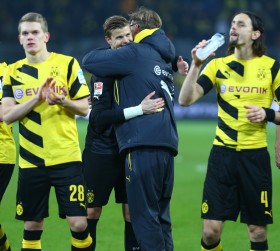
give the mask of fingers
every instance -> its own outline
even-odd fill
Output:
[[[264,109],[260,107],[255,106],[251,106],[247,105],[243,107],[246,109],[247,109],[246,114],[247,119],[251,122],[253,123],[262,122],[264,119],[265,121],[266,115]]]
[[[50,87],[51,83],[52,85],[53,78],[52,77],[48,77],[43,85],[47,87]]]
[[[147,100],[151,98],[155,93],[155,91],[152,92],[145,97],[144,99]]]
[[[156,98],[158,99],[154,99],[154,103],[157,107],[155,108],[159,108],[165,105],[165,103],[164,99],[160,98]]]
[[[159,99],[155,99],[154,102],[154,107],[153,112],[159,112],[163,110],[165,108],[163,108],[165,105],[165,101],[161,98],[157,98]]]
[[[57,104],[62,105],[67,95],[67,91],[65,87],[60,88],[56,88],[56,80],[50,77],[49,79],[48,77],[45,83],[46,87],[45,94],[45,99],[46,103],[50,105],[54,105]],[[60,93],[58,93],[54,90],[59,89],[60,91]]]
[[[182,56],[179,56],[177,62],[179,63],[183,61],[183,60]]]
[[[141,102],[141,106],[144,114],[150,114],[162,111],[165,104],[165,102],[163,98],[159,98],[155,99],[146,99]]]
[[[60,94],[64,94],[65,97],[68,93],[65,87],[62,88],[62,93]]]
[[[278,153],[276,151],[275,157],[275,161],[276,165],[280,170],[280,157]]]
[[[255,106],[248,105],[244,105],[244,108],[249,109],[253,109],[254,107]]]

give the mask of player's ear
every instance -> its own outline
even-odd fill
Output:
[[[21,46],[22,44],[21,37],[22,36],[18,35],[18,39]]]
[[[254,31],[253,30],[252,37],[253,41],[254,40],[258,39],[261,35],[261,32],[258,30]]]
[[[105,36],[105,40],[111,47],[111,39],[107,36]]]
[[[49,32],[45,32],[45,42],[47,43],[49,41],[50,37],[50,33]]]

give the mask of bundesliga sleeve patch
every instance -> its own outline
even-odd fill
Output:
[[[79,69],[77,73],[78,75],[79,83],[82,84],[86,82],[82,69]]]
[[[101,94],[102,96],[103,86],[103,82],[95,82],[94,85],[94,97],[98,98]]]

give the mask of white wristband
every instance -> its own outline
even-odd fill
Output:
[[[141,105],[140,103],[140,105],[132,107],[126,108],[123,110],[125,119],[128,120],[135,117],[142,115],[143,115],[143,111]]]

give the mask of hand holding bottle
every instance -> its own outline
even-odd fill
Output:
[[[210,40],[208,40],[206,45],[205,46],[198,49],[197,48],[196,54],[197,58],[202,61],[203,61],[209,57],[211,53],[215,52],[219,47],[223,45],[225,41],[225,37],[224,34],[218,33],[217,33],[213,35]]]

